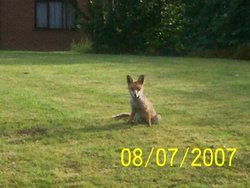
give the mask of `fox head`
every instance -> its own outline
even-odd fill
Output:
[[[137,81],[133,81],[132,77],[128,75],[127,76],[127,80],[129,92],[132,98],[138,99],[139,98],[143,95],[143,89],[144,75],[140,75]]]

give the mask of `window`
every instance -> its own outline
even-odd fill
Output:
[[[74,29],[75,27],[76,12],[74,7],[70,1],[68,0],[36,0],[35,3],[35,27],[40,29]]]

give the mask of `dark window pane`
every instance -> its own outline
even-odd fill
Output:
[[[46,28],[48,26],[47,19],[47,4],[42,2],[38,2],[36,5],[36,26],[39,28]]]
[[[62,8],[62,2],[55,2],[57,1],[53,2],[53,1],[49,3],[49,7],[50,11],[49,10],[50,19],[49,17],[50,24],[50,28],[54,28],[56,29],[63,28],[63,22],[62,24],[63,19]]]
[[[70,1],[58,0],[37,0],[36,3],[36,27],[38,28],[59,29],[71,29],[75,27],[76,16],[76,12],[75,8]]]

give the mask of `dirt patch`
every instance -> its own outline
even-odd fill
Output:
[[[47,134],[48,130],[47,128],[37,127],[31,127],[33,128],[26,129],[22,129],[17,131],[18,134],[23,135],[34,135],[41,134],[39,135],[43,134]]]

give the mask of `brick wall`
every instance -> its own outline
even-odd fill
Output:
[[[70,45],[73,40],[78,41],[87,36],[81,31],[52,30],[39,30],[34,28],[35,22],[35,0],[0,0],[0,49],[9,50],[38,50],[42,51],[61,50],[66,50],[70,49]],[[81,7],[82,11],[87,9],[85,7]],[[80,5],[85,6],[85,2]]]

